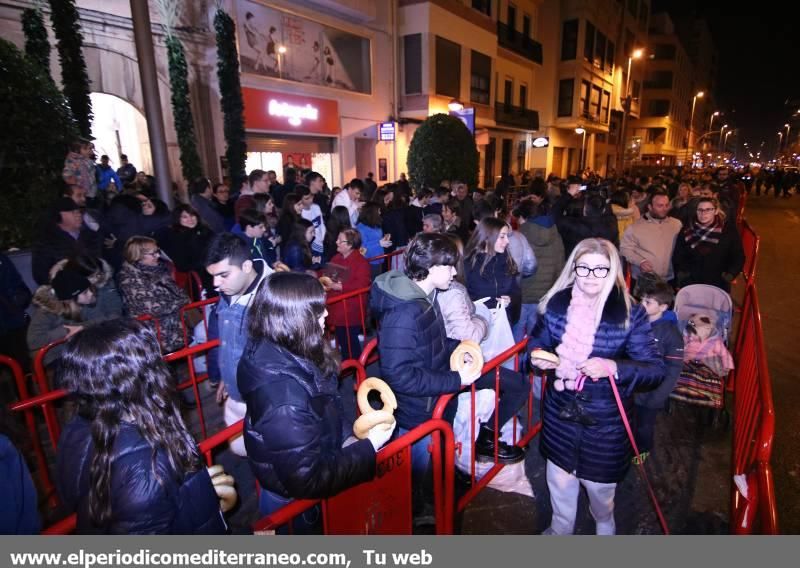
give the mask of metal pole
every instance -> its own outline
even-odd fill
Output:
[[[622,170],[624,171],[626,161],[625,159],[627,132],[631,103],[630,87],[631,77],[632,57],[628,57],[628,61],[626,81],[624,110],[621,128],[621,140],[620,144],[621,152],[621,158]]]
[[[690,118],[689,131],[689,142],[687,150],[687,162],[691,162],[693,147],[693,142],[692,138],[693,130],[693,120],[697,98],[696,94],[693,98],[693,100]]]
[[[146,120],[156,183],[156,195],[172,209],[173,203],[172,187],[162,111],[158,86],[151,27],[148,3],[140,0],[130,0],[133,28],[144,102]]]

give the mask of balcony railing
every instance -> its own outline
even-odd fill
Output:
[[[501,102],[497,102],[495,106],[496,112],[495,119],[497,123],[529,130],[539,130],[539,119],[537,111],[515,106]]]
[[[603,114],[598,115],[590,112],[591,111],[583,110],[579,115],[580,119],[585,122],[601,125],[608,125],[609,123]]]
[[[524,35],[520,32],[499,21],[497,23],[497,35],[499,45],[527,58],[535,63],[542,64],[543,58],[542,44]]]

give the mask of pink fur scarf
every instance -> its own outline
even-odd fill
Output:
[[[587,298],[577,287],[573,286],[571,299],[566,316],[567,321],[561,343],[555,350],[561,361],[555,371],[557,378],[553,386],[558,390],[568,389],[573,391],[577,385],[577,380],[581,374],[577,367],[585,362],[592,353],[596,330],[595,322],[596,305],[600,298]]]

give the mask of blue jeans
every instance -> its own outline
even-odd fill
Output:
[[[321,509],[319,505],[315,506],[305,511],[296,517],[291,521],[293,533],[297,535],[310,534],[322,534],[323,530],[322,515]],[[278,510],[294,500],[264,489],[262,486],[259,501],[259,508],[261,515],[268,515]],[[288,524],[280,526],[276,530],[276,534],[284,535],[289,534]]]

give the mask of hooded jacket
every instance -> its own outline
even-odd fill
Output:
[[[219,507],[219,502],[206,469],[202,464],[198,471],[187,474],[173,470],[164,451],[153,453],[153,449],[133,424],[123,422],[115,440],[111,456],[110,494],[112,506],[112,519],[106,527],[96,527],[89,517],[90,470],[94,452],[90,422],[79,416],[66,426],[59,440],[57,456],[57,490],[66,507],[71,511],[77,511],[77,533],[85,534],[225,534],[227,528]],[[158,473],[158,477],[154,474],[153,467]]]
[[[522,295],[522,304],[538,303],[541,298],[550,288],[557,279],[564,265],[565,259],[564,245],[552,217],[544,215],[535,218],[529,219],[519,227],[519,232],[526,238],[533,249],[537,260],[537,271],[532,277],[523,279],[521,283]]]
[[[550,381],[544,401],[543,427],[540,445],[543,455],[562,469],[584,479],[600,483],[617,483],[623,479],[629,465],[632,453],[626,432],[608,378],[596,381],[586,380],[582,391],[556,391]],[[615,360],[618,368],[617,386],[627,415],[632,418],[633,392],[640,389],[653,389],[662,382],[665,372],[665,365],[656,345],[644,308],[638,305],[632,307],[627,330],[624,325],[626,315],[624,297],[615,286],[606,302],[590,356]],[[530,350],[539,347],[551,352],[561,343],[567,322],[567,312],[573,289],[569,287],[557,293],[550,299],[545,312],[538,320],[528,344]],[[585,425],[564,416],[574,412],[576,406],[595,421],[595,425]]]
[[[668,398],[678,381],[683,367],[684,359],[684,339],[678,327],[678,320],[675,312],[668,310],[657,320],[651,323],[652,333],[658,349],[664,360],[666,371],[664,379],[660,385],[653,390],[636,394],[636,405],[654,409],[663,409]]]
[[[310,499],[330,497],[360,483],[371,480],[375,474],[375,451],[369,439],[360,440],[343,448],[342,444],[349,433],[350,425],[345,423],[343,408],[338,393],[338,376],[325,377],[316,365],[266,340],[250,340],[238,365],[238,388],[247,406],[244,428],[244,441],[251,467],[262,488],[285,497],[297,499]]]
[[[437,307],[435,299],[431,300],[418,285],[400,271],[391,271],[379,276],[373,283],[370,294],[370,311],[380,322],[378,334],[378,349],[380,357],[381,378],[389,384],[397,398],[398,406],[395,416],[400,427],[410,429],[430,419],[439,395],[458,392],[461,387],[460,374],[449,369],[449,358],[457,343],[447,338],[444,321]]]

